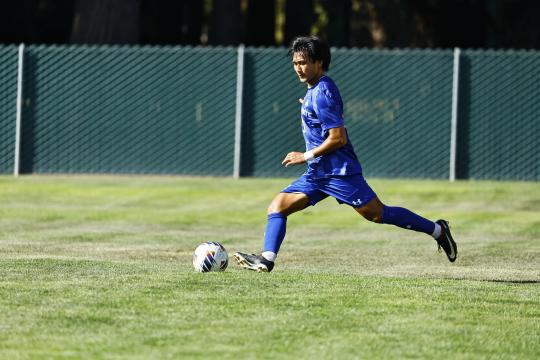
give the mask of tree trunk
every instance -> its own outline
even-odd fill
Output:
[[[183,18],[182,37],[182,43],[192,45],[199,45],[201,42],[201,38],[203,18],[203,1],[199,0],[184,0]]]
[[[331,46],[344,47],[349,45],[350,27],[351,0],[323,0],[323,6],[327,12],[328,22],[325,39]]]
[[[300,36],[310,35],[311,31],[311,26],[315,18],[313,10],[313,0],[290,0],[286,2],[285,17],[284,43],[288,45],[295,37]]]
[[[79,44],[136,44],[139,40],[139,22],[140,0],[95,0],[91,1],[83,0],[77,0],[72,30],[71,42]]]
[[[140,40],[141,44],[158,45],[180,44],[181,40],[183,11],[183,6],[182,2],[171,0],[163,0],[159,1],[149,0],[142,0],[141,9],[141,23]]]
[[[271,46],[275,45],[275,0],[250,0],[248,6],[246,43],[249,45],[256,46]]]
[[[240,0],[217,0],[213,2],[213,6],[210,18],[208,41],[209,45],[238,45],[241,41],[241,17]]]

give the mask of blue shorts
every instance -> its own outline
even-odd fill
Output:
[[[337,176],[325,178],[320,178],[314,179],[305,174],[280,192],[287,193],[302,193],[308,196],[309,200],[309,205],[313,206],[328,196],[335,197],[339,204],[343,203],[358,208],[363,206],[376,197],[375,193],[366,182],[362,174],[343,176]]]

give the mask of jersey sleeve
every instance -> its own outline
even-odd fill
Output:
[[[329,129],[344,126],[342,105],[339,95],[332,92],[328,89],[322,89],[317,95],[314,110],[321,124],[323,131],[328,131]]]

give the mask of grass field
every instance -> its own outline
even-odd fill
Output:
[[[220,241],[232,253],[237,250],[259,251],[266,220],[266,206],[276,192],[288,184],[288,179],[241,179],[153,177],[85,177],[32,176],[20,178],[0,177],[0,359],[52,358],[133,359],[201,358],[302,359],[454,358],[461,359],[540,359],[540,184],[532,182],[459,182],[404,180],[370,180],[384,203],[407,207],[427,217],[449,219],[461,254],[456,263],[450,265],[444,254],[437,253],[435,242],[425,235],[365,221],[348,208],[330,199],[289,218],[288,232],[274,271],[265,275],[242,270],[232,263],[224,273],[199,274],[192,271],[191,253],[201,241]]]

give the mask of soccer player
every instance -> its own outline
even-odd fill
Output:
[[[338,89],[332,79],[325,74],[329,67],[331,58],[329,46],[315,37],[297,37],[293,41],[288,54],[292,56],[292,64],[300,82],[307,84],[307,93],[300,101],[302,105],[301,110],[302,130],[306,146],[306,152],[289,152],[281,162],[285,166],[307,163],[307,171],[299,178],[275,196],[268,208],[268,220],[264,240],[263,250],[260,255],[237,252],[234,257],[238,264],[244,268],[261,272],[271,272],[279,250],[285,236],[288,216],[309,206],[313,206],[328,196],[336,198],[339,203],[347,204],[367,220],[377,223],[394,225],[406,229],[425,233],[433,237],[438,244],[445,252],[450,262],[455,262],[457,255],[457,249],[446,220],[431,221],[420,216],[405,208],[388,206],[382,203],[363,177],[362,168],[351,143],[344,125],[342,100]]]

